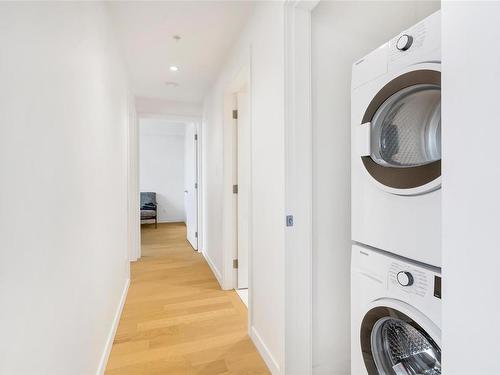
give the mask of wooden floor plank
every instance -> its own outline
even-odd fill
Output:
[[[131,284],[106,370],[106,375],[153,375],[157,374],[186,375],[216,375],[220,374],[251,375],[270,374],[263,361],[247,334],[247,309],[234,291],[222,291],[204,258],[192,249],[186,240],[186,227],[182,224],[159,224],[158,229],[151,226],[142,226],[142,258],[131,266]]]

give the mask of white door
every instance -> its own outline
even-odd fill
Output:
[[[248,259],[250,235],[249,230],[250,178],[251,137],[250,128],[249,113],[248,96],[246,92],[237,93],[237,166],[238,188],[238,222],[237,226],[238,230],[238,278],[237,285],[238,289],[248,288]]]
[[[185,146],[185,167],[184,200],[186,217],[187,239],[194,249],[198,250],[198,242],[197,203],[197,191],[198,187],[197,182],[197,137],[195,125],[191,123],[186,125]]]

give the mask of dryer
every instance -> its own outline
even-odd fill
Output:
[[[351,375],[441,375],[441,274],[438,268],[417,263],[395,255],[353,244],[352,251],[351,282],[352,287],[351,306]]]
[[[441,84],[440,13],[437,12],[411,28],[401,33],[388,42],[355,63],[352,69],[352,134],[352,240],[367,245],[435,266],[441,266]]]

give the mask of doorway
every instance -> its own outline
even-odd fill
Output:
[[[246,88],[234,95],[236,107],[233,118],[235,122],[236,144],[236,157],[237,181],[236,185],[237,209],[237,259],[238,263],[237,272],[237,289],[248,289],[248,258],[250,238],[249,225],[250,227],[250,206],[250,137],[250,126],[248,110],[248,94]]]
[[[230,167],[231,173],[232,193],[230,219],[232,231],[232,252],[231,256],[232,266],[232,280],[231,284],[247,307],[250,301],[249,291],[250,279],[251,227],[252,218],[251,201],[252,194],[251,189],[251,134],[249,68],[243,68],[229,87],[227,94],[226,110],[231,119],[229,126],[231,149],[230,155],[231,159]]]
[[[156,223],[152,228],[157,229],[173,223],[181,224],[184,228],[185,239],[192,249],[197,251],[201,246],[200,219],[200,213],[201,197],[199,192],[201,187],[200,164],[200,123],[199,119],[184,118],[180,116],[150,116],[139,117],[138,124],[138,143],[139,187],[141,198],[141,226]],[[154,206],[146,207],[148,209],[154,208],[154,218],[149,220],[143,216],[144,209],[142,199],[147,194],[154,197]]]
[[[184,172],[184,197],[185,219],[187,238],[194,250],[198,250],[198,166],[198,135],[195,123],[187,123],[185,130],[185,143]]]

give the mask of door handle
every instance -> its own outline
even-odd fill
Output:
[[[359,156],[369,156],[371,152],[371,124],[372,123],[369,122],[356,126],[357,147],[357,151]]]
[[[188,193],[188,190],[184,190],[184,193]]]

